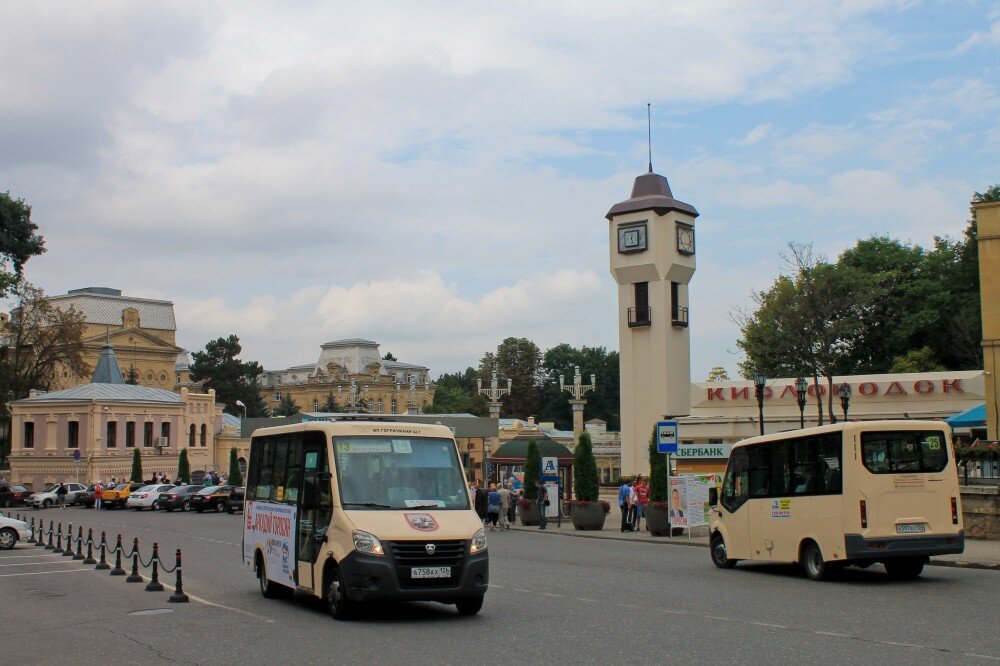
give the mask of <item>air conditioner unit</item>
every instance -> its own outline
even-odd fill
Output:
[[[169,438],[164,436],[160,436],[156,441],[156,446],[160,448],[169,448]]]

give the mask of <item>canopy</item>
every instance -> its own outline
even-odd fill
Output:
[[[948,424],[955,428],[968,428],[985,427],[986,423],[986,409],[984,404],[974,407],[966,411],[945,419]]]

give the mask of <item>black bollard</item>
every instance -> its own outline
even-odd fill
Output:
[[[72,522],[68,526],[68,532],[66,538],[66,548],[63,554],[66,557],[72,557],[76,554],[73,549],[73,543]]]
[[[124,576],[127,572],[122,568],[121,564],[122,548],[121,536],[120,533],[117,537],[117,541],[115,549],[115,567],[111,570],[110,575],[115,576]]]
[[[188,595],[183,591],[182,574],[182,553],[180,549],[176,549],[176,566],[175,564],[176,573],[175,592],[168,598],[168,602],[177,603],[185,603],[189,601]]]
[[[158,561],[159,557],[158,550],[158,544],[154,541],[153,548],[153,554],[151,559],[152,569],[152,574],[150,582],[146,585],[145,591],[156,592],[163,591],[164,589],[163,585],[159,582],[158,569]]]
[[[52,550],[56,549],[53,543],[53,521],[50,520],[50,523],[48,531],[48,542],[45,546],[45,549]]]
[[[40,519],[38,523],[38,536],[34,543],[36,547],[45,547],[44,538],[44,522]]]
[[[57,539],[56,546],[53,552],[55,554],[62,554],[64,551],[62,544],[61,522],[59,522],[57,529]]]
[[[107,570],[111,568],[106,559],[106,551],[107,547],[106,542],[106,532],[102,530],[101,537],[101,542],[99,546],[100,554],[100,562],[96,565],[95,569],[100,570]]]
[[[32,517],[30,525],[30,536],[26,543],[34,544],[38,542],[35,538],[35,519],[36,518]]]
[[[87,542],[87,553],[86,557],[83,561],[84,564],[93,565],[97,563],[93,556],[93,533],[92,529],[88,529]]]
[[[138,570],[139,554],[138,550],[139,546],[139,542],[138,538],[135,538],[133,544],[133,559],[132,570],[125,582],[134,583],[144,582],[143,579]]]
[[[76,541],[76,551],[73,557],[74,560],[78,560],[83,561],[85,558],[83,552],[83,543],[82,526],[79,526]]]

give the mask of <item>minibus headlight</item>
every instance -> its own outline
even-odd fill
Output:
[[[355,549],[360,552],[378,556],[384,556],[384,549],[379,539],[372,534],[362,531],[353,531],[353,540]]]
[[[479,529],[470,542],[470,554],[477,554],[483,552],[487,549],[487,543],[484,529]]]

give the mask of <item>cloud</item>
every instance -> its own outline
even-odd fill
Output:
[[[976,47],[985,46],[993,47],[1000,46],[1000,20],[992,24],[988,32],[984,32],[976,31],[956,47],[956,51],[960,53],[964,52]]]
[[[769,136],[772,132],[772,125],[769,123],[765,124],[761,124],[756,126],[741,139],[735,142],[737,145],[744,146],[751,146],[757,144]]]

